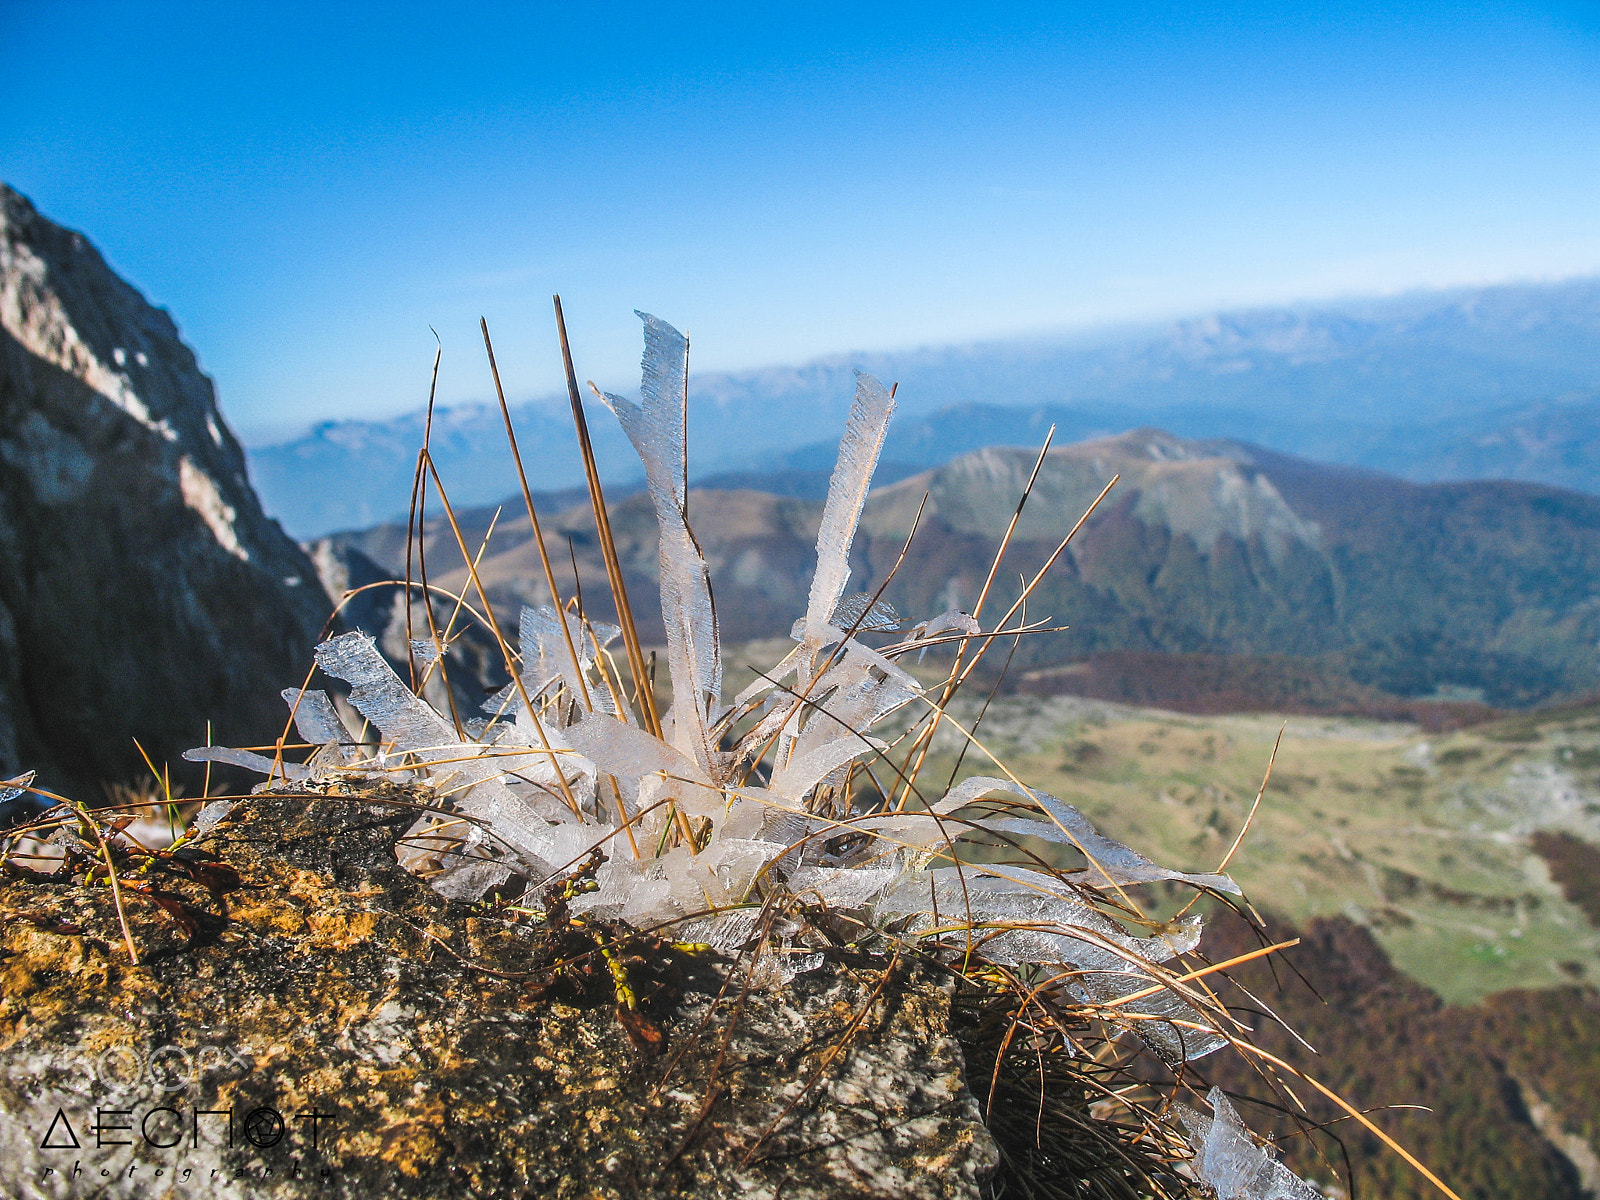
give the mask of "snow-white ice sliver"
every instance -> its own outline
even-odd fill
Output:
[[[639,313],[646,329],[640,406],[613,394],[603,395],[640,457],[659,527],[660,599],[668,646],[668,658],[677,718],[673,730],[674,743],[709,773],[717,759],[707,731],[721,698],[720,644],[707,564],[688,524],[686,470],[687,340],[675,328],[648,314]]]
[[[935,643],[941,634],[953,631],[974,635],[981,633],[981,627],[975,618],[962,610],[948,610],[915,626],[911,632],[910,639],[912,643],[926,643],[919,648],[918,661],[922,661],[929,644]]]
[[[694,815],[711,817],[718,824],[726,807],[726,800],[699,765],[681,751],[642,730],[599,713],[561,731],[568,742],[600,771],[616,780],[630,809],[629,816],[639,818],[642,829],[654,830],[667,814],[657,799],[669,797],[680,807]],[[646,781],[655,786],[641,786]]]
[[[803,755],[794,756],[774,773],[771,790],[787,800],[799,801],[830,773],[850,763],[863,754],[881,752],[887,748],[885,742],[866,736],[852,733],[848,736],[832,740]]]
[[[841,630],[885,632],[899,629],[902,623],[900,616],[889,601],[873,598],[869,593],[861,593],[843,600],[833,612],[830,623]]]
[[[182,757],[189,762],[210,762],[239,767],[283,780],[303,780],[309,777],[309,771],[302,765],[280,759],[275,760],[252,752],[222,747],[211,746],[190,749],[183,752]]]
[[[334,746],[342,760],[348,763],[351,759],[347,744],[354,740],[342,723],[332,702],[324,690],[289,688],[280,693],[293,714],[297,731],[303,740],[314,746]]]
[[[900,874],[897,867],[865,868],[834,868],[818,866],[804,866],[795,871],[789,881],[790,889],[796,893],[815,892],[830,908],[851,909],[860,907],[893,881]]]
[[[830,483],[817,541],[817,564],[809,594],[804,630],[807,641],[820,645],[845,590],[849,575],[849,553],[895,404],[889,392],[872,376],[857,372],[856,394]]]
[[[851,641],[845,644],[845,662],[826,671],[809,689],[812,695],[826,697],[821,704],[792,704],[784,715],[787,721],[773,782],[773,789],[791,800],[799,800],[831,771],[865,752],[882,750],[882,743],[864,736],[866,731],[917,695],[915,681],[865,646]],[[885,676],[878,663],[882,660],[894,673]]]
[[[615,707],[608,689],[590,678],[588,673],[600,649],[621,631],[605,624],[586,629],[585,623],[564,611],[560,615],[550,604],[537,607],[525,606],[521,610],[519,634],[523,667],[520,678],[529,697],[537,696],[553,680],[560,679],[574,697],[587,696],[592,707],[598,711],[614,713]],[[516,712],[520,704],[520,696],[500,693],[485,708],[493,713]],[[574,662],[572,650],[578,655]]]
[[[1220,1200],[1320,1200],[1322,1193],[1304,1181],[1255,1143],[1220,1087],[1213,1087],[1207,1097],[1215,1114],[1210,1117],[1181,1104],[1176,1109],[1189,1134],[1195,1154],[1195,1169],[1202,1183],[1211,1188]]]
[[[1080,810],[1044,792],[1001,779],[974,776],[962,782],[933,807],[940,814],[949,814],[992,791],[1004,791],[1032,801],[1050,820],[1038,821],[1003,816],[982,818],[981,824],[987,829],[1035,837],[1080,849],[1090,862],[1083,881],[1095,886],[1119,886],[1170,880],[1241,895],[1240,887],[1227,875],[1185,873],[1161,867],[1125,845],[1099,833]]]
[[[379,654],[371,636],[356,630],[318,645],[315,659],[324,671],[351,684],[350,702],[380,730],[394,752],[410,752],[422,759],[444,791],[467,814],[488,822],[496,837],[534,861],[534,869],[546,871],[566,860],[570,839],[554,834],[551,822],[563,823],[575,820],[571,811],[551,795],[533,791],[523,797],[512,792],[503,779],[509,768],[526,778],[539,768],[553,775],[559,768],[548,761],[552,756],[530,749],[508,758],[496,747],[457,739],[449,723],[407,688]]]

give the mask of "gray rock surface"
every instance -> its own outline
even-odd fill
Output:
[[[165,905],[125,888],[127,916],[144,965],[130,966],[108,889],[66,879],[0,879],[0,1194],[17,1197],[397,1198],[402,1197],[728,1197],[815,1200],[838,1196],[975,1200],[998,1155],[965,1082],[944,979],[908,961],[846,955],[783,986],[748,986],[738,966],[615,926],[567,924],[528,897],[515,908],[475,908],[446,900],[397,866],[393,847],[427,794],[386,784],[324,785],[318,793],[255,795],[199,840],[188,863],[157,863],[146,878]],[[656,1045],[629,1029],[599,945],[613,947]]]
[[[84,237],[40,216],[26,198],[0,184],[0,687],[0,771],[39,768],[44,785],[98,800],[101,780],[128,780],[142,772],[134,736],[159,760],[203,741],[208,717],[225,744],[247,744],[274,737],[283,725],[277,689],[297,684],[329,606],[306,555],[262,511],[247,479],[243,452],[219,414],[214,389],[169,317],[116,275]]]

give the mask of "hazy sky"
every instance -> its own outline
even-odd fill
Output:
[[[488,396],[476,318],[488,316],[514,397],[560,388],[548,296],[563,293],[581,373],[611,382],[636,378],[639,307],[691,331],[700,368],[752,366],[847,350],[966,340],[1233,304],[1497,279],[1563,276],[1600,270],[1600,22],[1591,4],[1394,5],[748,4],[258,4],[0,0],[0,174],[54,219],[87,232],[117,269],[173,314],[215,378],[234,426],[256,441],[319,417],[391,414],[424,400],[435,326],[446,344],[443,400]]]

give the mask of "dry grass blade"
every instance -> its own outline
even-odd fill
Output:
[[[630,668],[642,705],[646,728],[655,736],[660,736],[662,726],[653,691],[649,684],[642,649],[629,600],[590,437],[567,335],[560,298],[556,295],[553,300],[570,402],[599,540]]]
[[[552,600],[552,607],[559,613],[564,607],[546,547],[517,442],[485,318],[480,318],[480,325],[508,441],[535,543]],[[559,621],[572,669],[572,675],[579,687],[581,698],[586,710],[593,711],[594,706],[579,661],[579,656],[572,639],[570,628],[565,621]]]
[[[1119,480],[1121,475],[1112,478],[1083,513],[1028,583],[997,624],[1002,627],[1025,606],[1029,597]],[[965,667],[958,665],[952,668],[951,679],[937,705],[942,710],[965,681],[993,643],[985,639],[977,652]],[[920,774],[931,748],[933,726],[931,725],[913,749],[916,761],[908,773],[913,779]],[[898,803],[901,808],[909,797],[903,793]],[[1011,528],[1015,529],[1015,520],[1020,519],[1020,503]],[[1043,451],[1038,462],[1043,462]]]
[[[20,789],[69,808],[76,814],[80,828],[85,828],[93,835],[105,865],[107,877],[126,950],[133,966],[140,966],[140,960],[127,919],[117,872],[109,843],[92,814],[84,805],[48,790],[27,784]]]
[[[555,768],[555,775],[564,799],[574,815],[581,819],[581,810],[537,715],[538,711],[527,692],[517,665],[517,657],[504,637],[463,536],[457,520],[430,454],[424,451],[425,460],[463,559],[468,565],[469,576],[517,691],[532,721],[543,750]]]
[[[437,347],[432,366],[428,399],[425,412],[423,444],[418,453],[408,516],[405,560],[406,634],[407,644],[411,645],[414,635],[410,602],[412,583],[413,550],[421,555],[422,522],[425,516],[425,498],[426,480],[424,455],[428,450],[431,440],[431,426],[437,389],[438,374],[442,356],[442,346],[435,331]],[[411,666],[412,687],[416,688],[415,667]],[[424,603],[427,604],[425,575],[424,571]]]
[[[1238,1041],[1234,1044],[1243,1052],[1263,1060],[1305,1082],[1339,1107],[1410,1165],[1450,1200],[1463,1200],[1460,1196],[1395,1139],[1371,1121],[1364,1113],[1318,1080],[1263,1049],[1245,1041]]]

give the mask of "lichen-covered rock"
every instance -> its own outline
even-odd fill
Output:
[[[0,882],[0,1193],[26,1197],[199,1195],[222,1197],[335,1197],[976,1196],[997,1155],[962,1076],[960,1052],[948,1029],[949,996],[933,973],[907,962],[843,956],[777,990],[750,985],[734,965],[613,927],[571,925],[535,897],[478,909],[444,899],[395,864],[394,845],[424,794],[377,783],[350,797],[336,783],[299,795],[265,793],[239,805],[182,860],[152,865],[144,893],[124,887],[122,900],[143,965],[130,965],[109,888],[63,879]],[[603,946],[610,948],[642,1006],[627,1029]]]
[[[98,798],[102,780],[127,781],[144,770],[131,738],[137,737],[159,762],[204,739],[209,716],[216,736],[229,744],[269,741],[283,726],[277,691],[297,682],[329,607],[308,558],[262,510],[246,478],[244,455],[217,409],[215,391],[169,317],[116,275],[84,237],[41,216],[24,197],[0,184],[0,563],[0,772],[37,768],[47,787]]]

